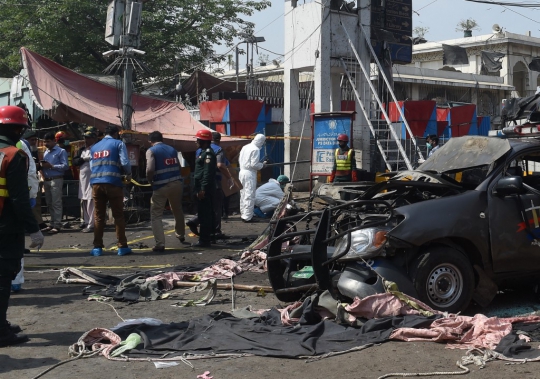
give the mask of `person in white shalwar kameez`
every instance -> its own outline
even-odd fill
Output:
[[[91,169],[90,165],[91,155],[90,151],[91,147],[97,140],[97,136],[94,129],[88,128],[84,134],[85,144],[85,148],[80,152],[80,156],[74,160],[74,164],[78,165],[80,169],[79,174],[79,199],[81,200],[81,204],[83,216],[83,223],[86,227],[81,231],[85,233],[93,232],[94,226],[94,213],[95,205],[92,196],[92,187],[90,183]]]

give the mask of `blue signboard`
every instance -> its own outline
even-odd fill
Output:
[[[371,31],[372,45],[378,57],[382,56],[383,39],[387,41],[393,63],[409,64],[412,60],[412,0],[385,0],[384,5],[379,1],[373,1],[371,9]],[[382,36],[381,31],[391,32],[395,40],[391,41],[385,38],[381,39],[377,37]]]
[[[312,163],[312,174],[325,174],[329,175],[332,171],[334,160],[334,153],[338,146],[337,138],[339,134],[347,134],[352,142],[352,119],[349,114],[348,116],[315,117],[314,121],[313,140]]]

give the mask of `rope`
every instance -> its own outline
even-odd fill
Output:
[[[330,357],[349,353],[351,352],[363,350],[369,347],[373,346],[374,345],[370,343],[368,344],[352,348],[347,350],[336,352],[332,352],[324,354],[319,356],[313,357],[308,357],[310,358],[305,361],[305,363],[309,363],[321,360]],[[300,357],[301,359],[306,357]]]
[[[115,308],[112,304],[109,304],[103,301],[104,300],[97,299],[94,301],[98,301],[96,302],[101,303],[109,306],[114,310],[116,314],[122,321],[123,322],[125,322],[125,318],[124,320],[119,314]]]
[[[69,346],[69,355],[75,357],[59,362],[54,365],[43,371],[36,376],[31,379],[37,379],[56,368],[62,365],[76,360],[82,358],[89,358],[99,354],[104,348],[93,351],[88,350],[82,340],[85,335],[81,336],[76,344],[77,348],[73,348],[73,346]]]
[[[383,375],[378,377],[378,379],[382,379],[392,377],[410,377],[427,376],[431,376],[454,375],[462,375],[467,374],[471,371],[469,369],[461,364],[458,360],[455,364],[464,371],[455,371],[439,372],[417,373],[391,373]]]

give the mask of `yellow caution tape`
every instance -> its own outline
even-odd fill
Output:
[[[128,181],[123,178],[122,180],[123,184],[127,184],[131,183],[137,186],[142,187],[149,187],[152,185],[150,184],[142,184],[134,180],[133,178],[129,181]]]
[[[141,184],[136,181],[133,179],[131,179],[131,183],[132,183],[137,186],[144,187],[149,187],[152,185],[150,184]]]

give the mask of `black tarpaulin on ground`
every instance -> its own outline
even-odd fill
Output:
[[[143,324],[125,326],[114,331],[124,340],[133,332],[142,336],[143,344],[125,354],[130,358],[159,357],[167,353],[167,357],[179,356],[185,353],[196,354],[253,354],[259,356],[266,356],[288,358],[295,358],[307,356],[315,356],[332,352],[340,352],[367,345],[388,341],[391,334],[396,328],[428,328],[438,316],[429,317],[410,315],[369,320],[360,328],[341,325],[329,320],[320,320],[310,325],[283,326],[279,310],[273,309],[256,318],[238,318],[226,312],[217,312],[185,322],[165,324],[154,326]]]
[[[487,73],[496,72],[502,69],[502,63],[501,61],[505,54],[496,52],[481,51],[482,71]]]
[[[462,65],[469,64],[468,56],[465,48],[443,44],[442,43],[443,53],[443,65]]]

